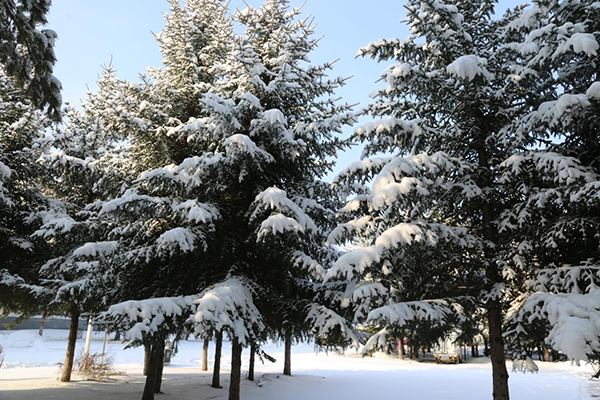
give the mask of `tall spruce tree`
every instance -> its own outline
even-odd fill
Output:
[[[332,166],[331,159],[342,146],[335,134],[340,133],[343,125],[352,123],[353,117],[346,104],[335,104],[334,90],[345,82],[343,78],[327,79],[326,74],[332,64],[311,65],[309,57],[319,41],[313,37],[314,25],[310,17],[299,19],[301,9],[290,9],[287,1],[266,1],[259,10],[249,7],[236,16],[246,29],[233,55],[244,62],[231,63],[229,79],[224,81],[225,91],[235,89],[233,95],[242,94],[253,103],[249,109],[254,115],[249,122],[248,135],[257,145],[273,156],[255,183],[250,227],[257,267],[252,272],[264,291],[258,300],[275,338],[283,340],[286,348],[284,374],[291,374],[291,342],[306,336],[311,331],[305,319],[315,291],[313,274],[333,257],[323,244],[333,222],[336,196],[321,179]]]
[[[382,322],[388,325],[403,325],[407,320],[428,319],[444,323],[458,314],[455,302],[479,300],[486,309],[490,336],[494,399],[509,399],[503,336],[503,315],[506,305],[505,266],[514,260],[506,258],[513,252],[514,243],[510,235],[499,229],[500,217],[509,206],[504,200],[507,192],[514,189],[503,181],[500,171],[504,162],[514,154],[509,125],[517,115],[515,109],[521,94],[507,89],[507,81],[514,71],[503,49],[503,29],[517,16],[511,12],[501,20],[493,20],[494,1],[413,1],[407,2],[407,21],[412,33],[406,40],[392,39],[372,43],[360,51],[360,55],[392,63],[381,76],[388,86],[374,92],[374,102],[364,110],[376,120],[355,130],[352,140],[366,143],[362,161],[356,162],[340,175],[337,183],[357,194],[342,211],[354,218],[340,227],[340,234],[349,233],[361,239],[356,248],[341,257],[329,272],[331,279],[338,277],[351,280],[353,291],[345,306],[353,297],[357,316]]]
[[[52,203],[44,191],[44,184],[50,177],[38,160],[47,150],[49,144],[44,132],[50,125],[49,121],[38,112],[27,98],[14,79],[3,74],[0,69],[0,250],[3,262],[0,268],[0,303],[1,313],[12,312],[28,315],[41,311],[35,298],[23,284],[34,284],[38,282],[37,270],[44,260],[43,254],[47,251],[44,241],[31,236],[42,223],[41,215],[52,207]]]
[[[48,247],[45,263],[37,271],[41,281],[35,286],[28,286],[38,297],[39,302],[47,305],[53,312],[70,315],[71,323],[66,359],[61,380],[65,382],[70,380],[78,323],[81,312],[93,313],[107,306],[116,281],[106,268],[107,261],[118,248],[118,243],[105,239],[109,227],[100,220],[97,212],[87,206],[95,202],[115,198],[130,179],[119,133],[104,130],[97,115],[93,114],[90,107],[95,95],[90,95],[82,113],[68,106],[65,111],[66,124],[54,130],[51,140],[52,150],[39,158],[49,177],[45,183],[45,192],[53,198],[52,207],[41,213],[42,223],[32,236],[45,240]]]
[[[502,164],[504,183],[515,188],[505,199],[513,205],[504,211],[499,220],[500,229],[509,233],[515,242],[513,254],[514,265],[506,270],[513,284],[522,284],[524,293],[513,302],[509,322],[510,343],[515,355],[525,357],[532,337],[538,346],[549,345],[573,359],[598,362],[600,358],[600,328],[597,320],[600,277],[599,197],[600,167],[599,113],[600,99],[599,64],[600,12],[594,2],[535,2],[508,27],[505,34],[511,41],[506,48],[515,54],[513,87],[530,95],[519,104],[524,115],[508,128],[517,134],[511,139],[516,153]]]
[[[158,36],[165,59],[165,70],[150,70],[150,77],[137,86],[114,78],[110,84],[111,100],[101,104],[104,126],[125,133],[131,145],[131,157],[139,176],[119,198],[92,206],[114,225],[107,238],[120,243],[121,251],[111,264],[121,284],[120,299],[192,295],[206,288],[228,288],[232,278],[245,288],[247,307],[239,309],[241,322],[257,318],[243,313],[256,309],[267,319],[274,317],[269,330],[290,344],[293,336],[302,336],[308,331],[302,314],[312,299],[310,273],[315,263],[329,256],[322,243],[333,217],[331,194],[320,178],[332,168],[331,159],[343,145],[334,135],[354,119],[347,105],[336,103],[333,93],[345,80],[325,77],[332,64],[312,66],[307,56],[317,45],[310,19],[298,19],[299,10],[289,8],[286,1],[268,1],[259,9],[249,8],[235,17],[246,29],[242,36],[233,36],[229,18],[218,1],[190,2],[181,8],[174,1],[165,31]],[[249,337],[239,337],[240,329],[225,330],[233,342],[235,359],[239,359],[242,344],[259,341],[265,334],[254,329]],[[232,369],[231,399],[239,397],[239,367],[237,363]],[[201,329],[224,329],[202,319],[202,314],[194,320]],[[206,7],[218,7],[204,18],[194,19],[195,12]],[[198,42],[198,48],[191,53],[186,46]]]

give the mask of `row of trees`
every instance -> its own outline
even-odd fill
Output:
[[[101,313],[99,319],[147,350],[150,360],[144,399],[160,389],[160,359],[166,337],[192,332],[205,339],[227,335],[233,344],[230,399],[238,399],[242,346],[250,346],[253,355],[267,339],[283,340],[286,350],[285,373],[290,374],[291,342],[313,335],[344,344],[359,341],[353,329],[361,323],[379,327],[364,351],[386,344],[385,337],[409,337],[412,346],[428,346],[456,329],[467,342],[485,326],[490,340],[494,399],[509,399],[505,343],[514,357],[526,357],[531,348],[543,342],[577,360],[598,360],[600,349],[598,316],[600,193],[600,84],[598,62],[600,9],[591,1],[568,2],[542,1],[494,17],[494,1],[411,0],[406,5],[411,34],[406,40],[380,40],[360,50],[360,55],[391,63],[380,78],[388,85],[374,93],[373,102],[360,113],[373,118],[345,141],[338,139],[343,127],[355,123],[355,115],[333,93],[346,79],[326,77],[331,64],[312,65],[308,57],[317,44],[313,22],[283,0],[267,0],[259,10],[251,7],[231,14],[220,0],[172,0],[164,31],[156,36],[163,56],[163,67],[148,70],[139,83],[124,82],[109,65],[82,108],[65,107],[63,125],[54,125],[34,107],[47,103],[27,99],[22,88],[8,75],[0,81],[1,114],[0,149],[0,251],[7,256],[0,273],[2,308],[8,311],[70,314],[72,326],[63,379],[69,381],[78,319],[82,313]],[[340,173],[332,186],[321,180],[332,168],[337,152],[356,142],[364,143],[363,157]],[[582,330],[581,336],[568,333],[574,324]]]

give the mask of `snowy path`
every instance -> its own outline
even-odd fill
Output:
[[[253,382],[245,381],[242,387],[242,400],[343,400],[388,398],[419,399],[472,400],[491,399],[491,374],[489,362],[483,359],[460,365],[440,365],[390,359],[383,356],[363,359],[352,352],[343,357],[334,355],[316,354],[310,345],[295,346],[292,362],[293,377],[282,376],[282,347],[268,346],[265,350],[279,361],[274,364],[257,362],[257,380]],[[127,375],[117,377],[114,381],[106,383],[84,381],[77,377],[69,385],[57,381],[57,369],[53,363],[63,360],[66,343],[62,331],[47,331],[43,340],[35,337],[34,331],[16,331],[9,336],[0,334],[0,343],[4,346],[6,355],[5,366],[0,372],[0,400],[41,399],[93,399],[120,400],[141,398],[144,379],[141,375],[141,361],[143,357],[141,348],[124,350],[121,343],[109,344],[109,350],[114,356],[117,369],[126,371]],[[510,373],[511,400],[543,399],[548,400],[588,400],[600,397],[600,382],[587,380],[591,370],[587,367],[576,367],[566,363],[539,363],[540,373],[534,374]],[[156,399],[198,400],[227,399],[228,371],[224,369],[220,380],[225,389],[209,388],[210,373],[199,371],[201,348],[200,342],[182,342],[178,354],[174,357],[172,365],[165,367],[163,394]],[[100,352],[102,344],[99,336],[92,342],[92,352]],[[229,349],[225,343],[223,365],[227,367]],[[247,353],[242,368],[247,368]],[[77,347],[84,346],[81,340]]]

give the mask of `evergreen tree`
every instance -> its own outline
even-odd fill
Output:
[[[89,205],[101,200],[109,199],[120,193],[121,188],[128,180],[128,173],[118,134],[105,131],[97,116],[91,113],[89,106],[95,96],[91,95],[83,113],[70,107],[66,108],[67,123],[53,132],[51,144],[53,151],[43,155],[40,159],[50,178],[46,182],[45,191],[53,197],[52,207],[41,214],[42,223],[33,236],[46,240],[48,247],[45,263],[37,270],[42,282],[29,288],[38,295],[38,301],[45,304],[57,313],[66,313],[72,318],[66,360],[61,381],[69,381],[71,372],[79,316],[83,312],[94,313],[109,303],[110,295],[116,283],[115,277],[109,274],[106,267],[108,259],[118,248],[118,242],[106,240],[107,225],[101,222],[98,215]]]
[[[234,278],[255,295],[248,300],[268,321],[273,316],[269,331],[291,344],[292,336],[303,336],[309,330],[304,321],[305,310],[312,297],[311,266],[330,256],[321,244],[333,220],[333,200],[326,184],[318,180],[332,167],[331,159],[342,145],[334,135],[354,119],[346,105],[338,105],[332,95],[343,79],[327,80],[326,73],[332,65],[311,66],[307,56],[316,46],[309,20],[298,20],[299,10],[288,10],[287,1],[268,1],[260,10],[249,8],[236,16],[246,28],[244,35],[234,37],[227,15],[218,1],[191,2],[180,8],[175,2],[164,33],[158,35],[165,60],[165,70],[150,70],[150,77],[137,86],[109,76],[102,91],[106,100],[95,105],[106,129],[122,132],[130,143],[131,160],[139,177],[117,198],[90,207],[112,226],[107,239],[118,242],[121,250],[109,264],[120,285],[116,299],[183,296],[197,294],[209,287],[224,287]],[[235,345],[236,357],[248,340],[238,336],[235,330],[228,332]],[[197,10],[215,6],[215,10],[199,20],[193,19]],[[232,375],[231,399],[240,395],[235,386],[239,376]],[[179,31],[190,35],[186,41],[170,40]],[[266,336],[256,332],[249,337],[256,344]],[[198,42],[195,52],[189,52],[185,46]],[[201,334],[218,327],[200,329]]]
[[[57,121],[61,119],[61,108],[62,98],[60,92],[62,85],[52,74],[55,61],[54,46],[57,35],[53,30],[47,29],[38,30],[38,25],[45,25],[47,21],[46,17],[51,5],[51,0],[35,0],[31,1],[13,0],[5,0],[0,6],[0,62],[8,75],[14,77],[24,91],[24,95],[30,99],[35,107],[42,109],[47,108],[47,112],[51,119]]]
[[[487,311],[491,348],[494,399],[508,399],[508,375],[506,371],[502,325],[507,289],[505,278],[514,242],[499,226],[501,215],[510,205],[505,202],[506,193],[514,188],[502,181],[501,165],[515,153],[508,126],[517,115],[515,107],[522,95],[510,89],[506,82],[514,72],[504,49],[503,29],[517,17],[513,12],[500,20],[493,20],[494,1],[446,1],[414,0],[407,3],[408,21],[412,33],[406,40],[390,39],[373,43],[360,51],[361,55],[392,63],[381,76],[388,86],[375,92],[374,101],[364,112],[377,119],[356,130],[351,140],[366,142],[362,160],[351,165],[338,179],[338,184],[357,195],[341,210],[352,218],[340,227],[336,238],[349,234],[361,238],[356,248],[342,256],[328,273],[333,278],[349,279],[351,291],[344,306],[353,300],[356,317],[382,322],[384,326],[404,325],[406,321],[428,319],[442,324],[452,318],[461,317],[460,307],[455,302],[478,300]]]
[[[261,149],[265,149],[273,158],[256,177],[253,190],[254,204],[246,205],[252,212],[249,222],[256,258],[252,274],[263,290],[259,299],[261,311],[267,313],[265,318],[275,339],[283,339],[286,349],[284,374],[291,374],[290,353],[292,341],[305,337],[311,330],[305,319],[315,293],[314,274],[322,269],[321,265],[331,260],[332,254],[323,244],[328,232],[332,228],[337,197],[321,179],[333,165],[330,160],[342,146],[334,135],[340,132],[343,125],[353,122],[353,117],[346,105],[336,103],[333,97],[335,89],[344,83],[344,78],[329,79],[325,76],[332,64],[310,65],[309,55],[319,41],[313,37],[314,25],[310,18],[299,19],[300,9],[289,9],[288,1],[266,1],[259,10],[250,7],[240,12],[237,18],[247,29],[235,48],[234,57],[242,62],[231,62],[227,80],[223,80],[224,92],[235,90],[230,96],[243,96],[247,100],[249,118],[248,135]],[[234,176],[226,178],[234,181]]]
[[[34,284],[38,282],[37,269],[43,262],[47,249],[44,242],[31,236],[42,223],[40,215],[52,207],[52,203],[45,194],[43,182],[48,181],[49,176],[38,160],[47,150],[48,144],[44,131],[51,124],[33,106],[12,78],[6,76],[0,71],[0,250],[3,260],[0,270],[0,303],[1,313],[12,312],[28,315],[41,311],[35,298],[23,284]]]
[[[503,163],[503,182],[515,189],[506,198],[513,204],[500,215],[499,227],[510,234],[516,244],[513,253],[514,266],[507,270],[513,283],[522,285],[525,292],[513,302],[509,322],[512,348],[516,356],[526,356],[533,340],[538,347],[544,342],[577,361],[600,360],[600,330],[596,322],[598,287],[600,283],[600,240],[598,233],[600,210],[598,199],[600,172],[599,110],[600,104],[599,62],[600,14],[594,2],[535,2],[506,29],[506,35],[512,42],[506,47],[514,53],[514,89],[531,94],[519,104],[524,115],[508,128],[517,133],[513,140],[515,155]],[[573,330],[580,331],[579,335],[572,335]]]

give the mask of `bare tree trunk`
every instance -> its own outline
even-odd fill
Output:
[[[45,311],[42,315],[41,322],[40,320],[40,325],[38,333],[39,336],[43,336],[43,334],[45,323],[46,317],[46,313]]]
[[[215,346],[215,358],[213,372],[213,377],[211,386],[214,388],[223,388],[220,384],[220,363],[221,359],[222,341],[222,331],[217,331],[215,337],[216,335]]]
[[[121,332],[117,331],[115,333],[114,341],[118,341],[122,340],[120,338],[120,333]]]
[[[228,400],[240,400],[241,369],[241,364],[242,346],[239,342],[237,338],[234,338],[232,344],[232,355],[229,392],[229,396]]]
[[[156,366],[157,370],[156,374],[154,390],[155,393],[161,393],[162,378],[164,366],[165,343],[165,339],[161,339],[158,345],[156,350],[157,356],[157,362]]]
[[[402,337],[398,337],[396,340],[397,342],[398,356],[400,360],[404,359],[404,347],[403,343],[404,341]]]
[[[408,347],[409,353],[409,357],[410,359],[414,359],[413,346],[409,344]]]
[[[248,374],[248,380],[253,381],[254,381],[254,375],[255,359],[256,347],[255,343],[252,343],[250,347],[249,369]]]
[[[208,355],[209,339],[205,337],[203,345],[202,362],[202,371],[207,371],[208,369]]]
[[[61,382],[70,382],[73,365],[77,335],[78,325],[80,312],[78,308],[73,305],[70,310],[71,316],[67,348],[65,361],[62,372],[61,378]]]
[[[284,334],[284,343],[285,347],[284,358],[284,367],[283,374],[286,375],[291,376],[291,349],[292,343],[291,330],[287,329],[286,330]]]
[[[151,353],[151,345],[145,342],[144,347],[144,362],[143,375],[147,377]]]
[[[158,343],[159,339],[157,341],[151,344],[151,348],[148,369],[143,393],[142,400],[153,400],[154,398],[158,368],[159,356],[158,351]]]
[[[493,400],[509,400],[508,379],[508,373],[506,367],[506,363],[504,351],[504,342],[502,333],[502,315],[498,300],[493,300],[488,307],[488,316],[490,340],[490,354],[492,366],[493,386]]]
[[[550,362],[551,360],[550,354],[550,350],[548,346],[544,344],[543,347],[544,356],[544,360],[547,362]]]

